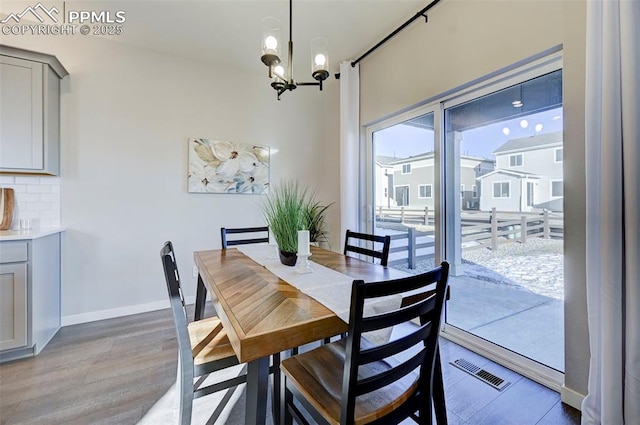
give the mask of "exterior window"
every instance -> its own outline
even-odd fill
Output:
[[[409,204],[409,187],[408,185],[404,185],[402,186],[396,186],[395,189],[395,198],[397,206],[408,206]]]
[[[551,184],[551,196],[554,197],[562,197],[563,195],[563,181],[559,180],[561,181],[552,181]]]
[[[554,151],[554,158],[555,162],[563,162],[563,148],[556,148]]]
[[[496,198],[509,198],[510,196],[510,183],[508,182],[494,182],[493,185],[493,197]]]
[[[402,174],[410,174],[411,172],[411,164],[403,164],[402,167]]]
[[[388,188],[385,187],[384,190],[384,196],[385,198],[388,197]]]
[[[477,185],[472,185],[472,197],[475,199],[479,198],[478,197]]]
[[[523,165],[523,155],[521,154],[516,154],[514,155],[510,155],[509,159],[510,163],[510,167],[518,167]]]
[[[461,198],[464,198],[465,194],[465,185],[463,184],[461,184],[460,188],[460,192]]]
[[[419,198],[432,198],[432,185],[428,184],[429,185],[419,185]]]

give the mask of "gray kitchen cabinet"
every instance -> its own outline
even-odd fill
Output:
[[[0,350],[4,350],[22,347],[27,345],[27,294],[26,263],[20,264],[0,264]]]
[[[69,74],[54,56],[0,45],[0,173],[25,173],[59,175],[60,129],[60,80]]]
[[[32,239],[0,241],[0,361],[6,361],[38,354],[51,339],[59,329],[61,324],[60,274],[60,232]]]

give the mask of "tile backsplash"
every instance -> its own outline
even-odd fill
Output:
[[[11,227],[13,229],[19,229],[20,219],[30,219],[32,228],[42,228],[57,227],[61,226],[61,197],[60,193],[61,185],[61,178],[54,176],[16,176],[0,175],[0,187],[10,188],[14,188],[14,215]]]

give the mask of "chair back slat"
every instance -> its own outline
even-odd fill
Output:
[[[397,279],[392,281],[376,282],[372,282],[362,286],[362,295],[365,299],[398,294],[423,288],[448,277],[448,266],[447,264],[446,274],[442,266],[440,266],[425,273],[407,278]]]
[[[261,243],[269,243],[269,230],[268,226],[263,226],[259,227],[237,228],[227,228],[223,227],[220,229],[221,233],[221,238],[222,248],[225,249],[230,246]],[[254,234],[247,238],[238,238],[228,239],[227,235],[250,234]]]
[[[356,397],[377,390],[397,381],[416,369],[421,366],[427,355],[427,350],[423,349],[412,357],[399,365],[376,375],[359,380],[356,386],[355,391]]]
[[[346,251],[369,256],[376,258],[381,259],[383,255],[382,252],[375,251],[371,249],[366,248],[349,244],[349,245],[346,246]]]
[[[345,240],[344,255],[347,255],[348,252],[352,252],[363,255],[370,256],[370,257],[380,259],[380,264],[386,267],[388,263],[389,252],[391,239],[389,235],[384,236],[355,232],[347,230]],[[373,243],[373,249],[364,247],[350,243],[350,239],[366,241]],[[381,249],[376,249],[375,243],[383,244],[382,245]]]
[[[363,318],[362,321],[362,331],[367,332],[390,327],[402,323],[404,323],[414,318],[421,316],[425,316],[426,320],[430,320],[431,313],[433,312],[435,303],[436,302],[435,297],[432,297],[403,308],[389,312]]]
[[[373,348],[362,350],[360,353],[360,364],[366,364],[384,359],[393,356],[414,346],[428,337],[429,332],[431,332],[431,322],[422,326],[417,330],[401,338],[395,340],[386,344],[380,345]]]
[[[412,391],[409,396],[386,417],[380,418],[375,422],[383,423],[397,417],[401,419],[417,411],[416,406],[430,405],[430,398],[436,355],[438,351],[438,335],[447,285],[449,265],[445,262],[427,273],[405,278],[381,282],[369,283],[359,280],[353,281],[348,335],[346,340],[341,409],[341,423],[353,423],[355,411],[356,397],[382,388],[406,378],[403,382],[413,382]],[[388,296],[418,289],[423,289],[434,284],[436,288],[434,294],[407,306],[382,314],[364,317],[364,304],[366,299]],[[421,325],[401,338],[372,347],[361,348],[363,332],[391,327],[396,324],[418,318]],[[364,378],[358,376],[359,367],[381,361],[372,370],[377,372]],[[405,377],[414,371],[419,371],[414,382]],[[419,348],[419,352],[409,351]]]

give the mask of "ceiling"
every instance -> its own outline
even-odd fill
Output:
[[[134,1],[110,0],[82,1],[67,0],[64,5],[59,1],[42,1],[47,8],[58,3],[61,10],[63,5],[67,10],[125,11],[126,15],[122,35],[106,37],[115,41],[152,49],[178,56],[226,65],[232,68],[250,71],[267,72],[260,60],[260,39],[262,35],[261,19],[268,16],[276,16],[282,23],[282,44],[288,40],[288,0],[219,0],[199,1],[195,0],[169,1],[138,0]],[[300,80],[310,79],[311,54],[310,49],[311,40],[316,37],[326,37],[329,42],[330,68],[331,73],[338,72],[340,62],[358,57],[429,3],[429,0],[293,0],[293,22],[294,64],[296,78]],[[21,12],[25,5],[34,4],[36,0],[29,2],[1,1],[0,8],[1,13]],[[420,20],[412,25],[419,25]]]

